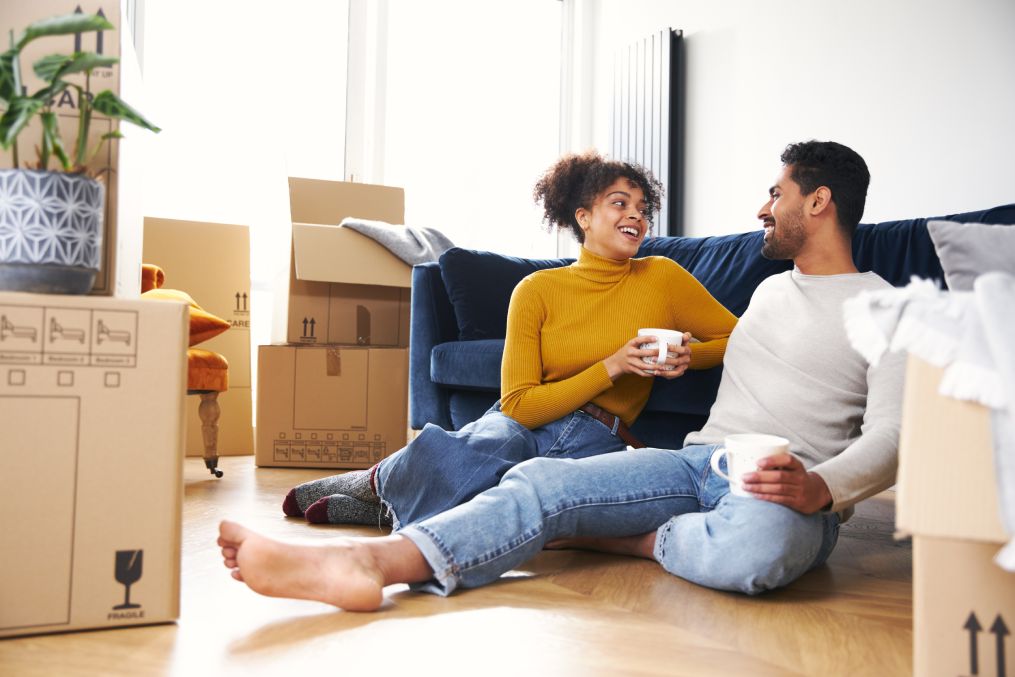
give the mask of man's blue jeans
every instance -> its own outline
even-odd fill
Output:
[[[398,532],[414,542],[435,572],[433,580],[413,588],[446,595],[459,587],[476,587],[491,582],[538,553],[549,540],[570,537],[614,537],[656,532],[655,558],[668,572],[707,587],[755,594],[785,585],[826,560],[834,548],[838,533],[838,516],[833,513],[802,514],[778,504],[729,494],[727,481],[716,475],[708,464],[714,445],[698,445],[679,450],[641,449],[577,460],[536,458],[507,471],[498,486],[453,509],[410,526]]]
[[[574,412],[531,431],[501,412],[499,401],[480,418],[457,431],[447,431],[429,423],[409,445],[379,463],[375,477],[377,493],[390,513],[396,529],[442,512],[467,501],[481,492],[496,486],[509,469],[524,461],[538,457],[583,458],[594,455],[623,450],[627,447],[610,428],[583,412]]]

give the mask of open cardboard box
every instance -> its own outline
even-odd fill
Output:
[[[145,217],[143,261],[161,266],[166,273],[165,287],[185,291],[207,311],[230,322],[231,328],[223,334],[201,343],[197,347],[222,354],[229,362],[229,389],[216,398],[221,408],[217,446],[219,455],[248,455],[254,452],[251,375],[250,324],[250,258],[249,230],[246,226]],[[202,456],[204,452],[202,425],[198,413],[199,398],[189,400],[186,412],[187,424],[186,449],[188,456]]]
[[[1011,537],[1000,520],[989,410],[982,406],[942,396],[938,392],[943,370],[911,357],[907,366],[897,488],[896,526],[900,533],[913,535],[914,629],[914,670],[916,675],[996,675],[999,664],[1015,664],[1015,645],[1008,633],[1015,629],[1015,574],[1004,571],[992,561],[995,554]]]
[[[286,288],[275,296],[287,302],[276,304],[280,315],[274,324],[273,341],[310,344],[334,344],[403,347],[408,346],[411,275],[411,267],[372,239],[337,225],[347,216],[399,224],[404,222],[404,191],[399,188],[375,185],[290,178],[290,200],[293,225],[293,242]]]
[[[178,617],[182,502],[183,411],[186,383],[187,308],[183,303],[112,299],[98,297],[0,293],[0,516],[0,637],[170,621]]]

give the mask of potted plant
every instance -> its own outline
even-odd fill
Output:
[[[33,72],[44,85],[32,93],[23,84],[20,60],[25,46],[40,38],[70,35],[114,29],[113,25],[102,16],[76,13],[31,23],[17,39],[10,30],[10,48],[0,55],[0,147],[11,153],[11,169],[0,169],[0,289],[57,293],[85,293],[90,290],[99,267],[102,245],[105,189],[99,180],[104,169],[94,170],[89,166],[105,142],[123,137],[118,129],[103,135],[89,147],[89,135],[94,112],[157,132],[157,128],[108,89],[94,94],[90,90],[93,69],[112,67],[119,59],[90,52],[45,55],[33,64]],[[78,110],[74,137],[68,144],[62,136],[57,115],[53,110],[56,100],[69,94],[77,94]],[[24,161],[18,139],[29,130],[35,130],[34,159]],[[35,119],[41,124],[29,126]]]

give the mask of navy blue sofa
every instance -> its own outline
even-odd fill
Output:
[[[455,431],[483,414],[499,397],[501,361],[510,293],[523,277],[537,270],[570,264],[572,259],[522,259],[493,253],[454,248],[445,253],[438,262],[414,266],[412,280],[410,353],[410,426],[419,431],[427,422]],[[761,258],[762,234],[760,229],[748,233],[700,238],[662,237],[645,240],[637,256],[661,255],[673,259],[695,276],[717,299],[739,317],[743,313],[756,287],[766,277],[789,269],[792,263]],[[895,286],[905,286],[912,276],[945,281],[926,226],[928,220],[948,220],[970,223],[1015,224],[1015,203],[986,210],[945,216],[859,225],[853,241],[854,259],[860,271],[873,270]],[[715,398],[722,367],[707,370],[689,371],[676,381],[655,380],[649,402],[631,431],[650,446],[680,448],[686,433],[701,428]]]

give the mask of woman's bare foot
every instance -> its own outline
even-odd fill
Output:
[[[650,532],[645,534],[627,537],[602,538],[596,537],[578,537],[557,539],[547,543],[544,547],[551,550],[566,549],[580,549],[653,559],[653,555],[656,538],[656,532]]]
[[[383,602],[384,570],[366,541],[348,538],[330,540],[326,543],[305,545],[285,543],[261,535],[234,522],[221,521],[218,542],[227,568],[235,579],[245,583],[254,591],[264,595],[322,601],[350,611],[376,610]]]

